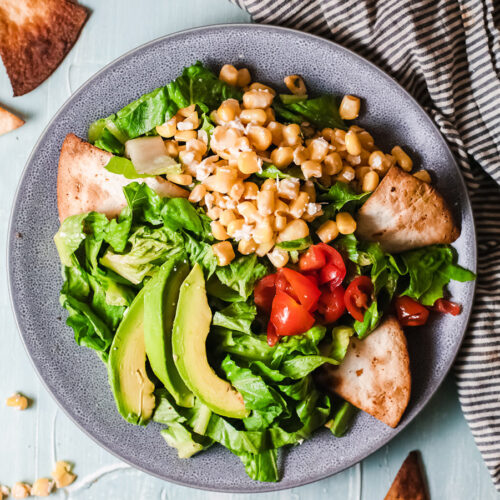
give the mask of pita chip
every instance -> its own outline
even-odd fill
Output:
[[[420,463],[417,451],[412,451],[404,461],[393,482],[389,491],[383,500],[428,500],[429,498]]]
[[[14,96],[19,96],[31,91],[43,82],[59,65],[74,44],[88,15],[87,9],[68,0],[1,0],[0,5],[0,53],[13,88]]]
[[[1,135],[16,129],[22,126],[25,122],[20,118],[1,107],[0,108],[0,135]]]
[[[410,174],[397,167],[392,167],[371,196],[358,212],[357,225],[357,234],[360,239],[379,242],[385,251],[395,253],[434,244],[446,244],[451,243],[457,239],[460,233],[454,222],[450,209],[445,201],[435,188]]]
[[[126,185],[135,181],[107,171],[105,166],[113,155],[96,147],[72,134],[67,134],[62,146],[59,161],[57,184],[57,199],[60,222],[69,216],[90,211],[102,212],[111,218],[117,216],[126,204],[122,188]],[[185,190],[159,176],[148,178],[139,178],[135,182],[144,182],[162,197],[187,197],[189,193]]]
[[[352,336],[347,353],[343,361],[337,368],[330,365],[322,367],[319,374],[319,381],[325,388],[337,394],[358,408],[368,413],[391,427],[396,427],[402,416],[409,401],[411,386],[411,378],[406,338],[396,318],[388,316],[364,341]]]

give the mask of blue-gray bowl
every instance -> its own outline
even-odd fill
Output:
[[[404,417],[396,429],[391,429],[368,415],[361,414],[347,437],[336,439],[326,428],[301,445],[285,451],[281,455],[282,480],[278,483],[257,483],[247,477],[238,458],[218,445],[189,460],[178,460],[175,450],[168,447],[160,436],[157,423],[141,428],[126,423],[117,412],[108,384],[105,366],[92,351],[76,346],[58,302],[61,282],[58,257],[52,238],[58,228],[56,181],[59,150],[65,135],[71,131],[84,138],[90,123],[119,109],[132,100],[176,77],[184,66],[200,60],[216,68],[226,63],[249,67],[256,80],[282,86],[283,77],[294,72],[303,75],[311,93],[326,92],[341,95],[348,93],[360,96],[364,103],[359,123],[372,132],[378,144],[389,149],[396,144],[404,146],[420,166],[433,172],[439,188],[451,205],[463,232],[455,244],[460,256],[460,263],[471,270],[476,266],[475,232],[470,203],[461,175],[449,149],[431,120],[408,93],[383,72],[357,55],[333,43],[312,35],[277,27],[241,24],[203,27],[167,36],[135,49],[107,66],[88,81],[68,100],[55,116],[36,145],[23,174],[12,211],[8,255],[11,297],[23,341],[37,371],[50,393],[79,427],[105,448],[133,466],[164,479],[188,486],[221,491],[254,492],[288,488],[319,480],[353,465],[378,449],[400,432],[422,409],[441,383],[452,364],[465,332],[472,304],[474,283],[452,284],[451,289],[454,299],[463,305],[463,313],[457,317],[446,315],[435,317],[425,328],[409,330],[408,337],[413,381],[411,401]]]

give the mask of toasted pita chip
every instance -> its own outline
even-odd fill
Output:
[[[406,339],[398,321],[393,317],[387,317],[364,341],[352,336],[346,356],[340,366],[334,367],[330,365],[322,367],[318,377],[319,382],[327,389],[337,394],[352,404],[392,427],[396,427],[406,408],[409,400],[411,387],[411,378]]]
[[[391,487],[384,500],[428,500],[429,497],[419,461],[418,452],[412,451],[405,460],[397,474]]]
[[[22,126],[25,122],[20,118],[1,107],[0,108],[0,135],[1,135],[16,129]]]
[[[67,0],[1,0],[0,5],[0,53],[12,85],[15,96],[22,95],[32,90],[42,83],[60,64],[75,42],[88,14],[85,8]]]
[[[104,213],[109,217],[114,217],[118,215],[126,203],[122,187],[134,181],[110,172],[104,168],[113,154],[102,150],[84,141],[73,134],[68,134],[65,139],[60,153],[57,186],[57,198],[60,221],[71,215],[93,211]],[[190,194],[185,190],[160,177],[136,179],[136,182],[144,182],[158,193],[161,197],[186,197]]]
[[[460,233],[453,221],[453,217],[443,197],[430,185],[396,167],[392,167],[374,192],[358,212],[357,225],[357,234],[361,239],[379,242],[385,251],[394,253],[434,244],[447,244],[456,240]]]

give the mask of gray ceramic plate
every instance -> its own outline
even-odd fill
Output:
[[[249,67],[255,79],[280,86],[284,76],[296,72],[304,76],[311,93],[326,92],[340,94],[350,93],[364,98],[363,112],[359,122],[373,132],[377,143],[388,149],[399,143],[409,151],[417,164],[433,172],[439,188],[451,204],[462,229],[462,235],[455,245],[460,255],[460,262],[469,269],[476,269],[475,235],[470,203],[458,168],[446,144],[429,118],[411,97],[388,76],[363,59],[341,47],[318,37],[282,28],[252,25],[223,25],[201,28],[167,36],[136,49],[107,66],[81,87],[58,112],[36,145],[23,174],[13,209],[10,228],[9,256],[11,296],[20,331],[29,354],[41,378],[58,403],[81,428],[106,449],[138,468],[164,479],[193,487],[224,491],[253,492],[288,488],[319,480],[353,465],[378,449],[396,435],[418,414],[441,383],[454,359],[466,328],[475,289],[473,283],[452,285],[451,290],[455,300],[463,305],[463,312],[458,318],[447,315],[433,319],[426,329],[408,331],[413,383],[410,405],[400,425],[394,430],[365,414],[360,415],[350,433],[342,439],[336,439],[326,430],[320,431],[302,445],[283,452],[280,461],[282,480],[276,484],[256,483],[247,477],[238,458],[221,447],[215,447],[189,460],[180,461],[159,435],[159,426],[154,423],[142,428],[127,424],[117,413],[108,384],[105,367],[93,352],[76,345],[58,302],[58,294],[61,283],[58,258],[52,238],[58,228],[56,201],[56,179],[59,150],[66,133],[73,132],[84,138],[90,123],[119,109],[142,94],[166,83],[178,75],[184,66],[200,60],[216,68],[227,62]]]

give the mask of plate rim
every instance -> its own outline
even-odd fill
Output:
[[[162,480],[182,486],[201,490],[228,493],[262,493],[290,489],[313,483],[340,473],[362,461],[376,452],[401,433],[424,409],[442,385],[453,365],[468,329],[476,294],[477,280],[473,281],[471,295],[471,305],[461,333],[453,349],[449,361],[445,364],[442,377],[430,394],[423,399],[417,412],[394,429],[395,433],[386,437],[372,450],[360,457],[347,462],[334,472],[312,476],[307,479],[283,485],[279,482],[259,484],[259,490],[249,487],[231,487],[222,489],[210,486],[202,486],[162,476],[121,456],[115,451],[95,437],[78,421],[49,387],[39,370],[26,343],[20,324],[21,315],[13,289],[13,268],[11,264],[13,256],[13,249],[16,235],[13,229],[15,216],[21,197],[21,189],[25,182],[31,162],[50,129],[74,98],[84,91],[89,83],[123,60],[148,47],[175,37],[198,32],[231,29],[260,29],[270,32],[286,32],[299,37],[310,38],[318,42],[348,53],[370,67],[391,83],[396,85],[414,105],[418,107],[453,160],[451,166],[458,174],[458,180],[466,194],[465,199],[460,199],[460,206],[471,214],[471,229],[474,243],[472,250],[473,270],[477,275],[477,232],[469,193],[462,173],[453,152],[436,124],[423,106],[391,75],[364,57],[338,43],[318,35],[287,27],[263,24],[241,22],[243,23],[219,23],[190,28],[163,35],[131,49],[111,61],[89,77],[66,99],[43,129],[24,165],[14,195],[8,222],[6,252],[9,299],[18,333],[31,364],[41,383],[62,411],[81,431],[102,448],[121,461],[138,470]]]

